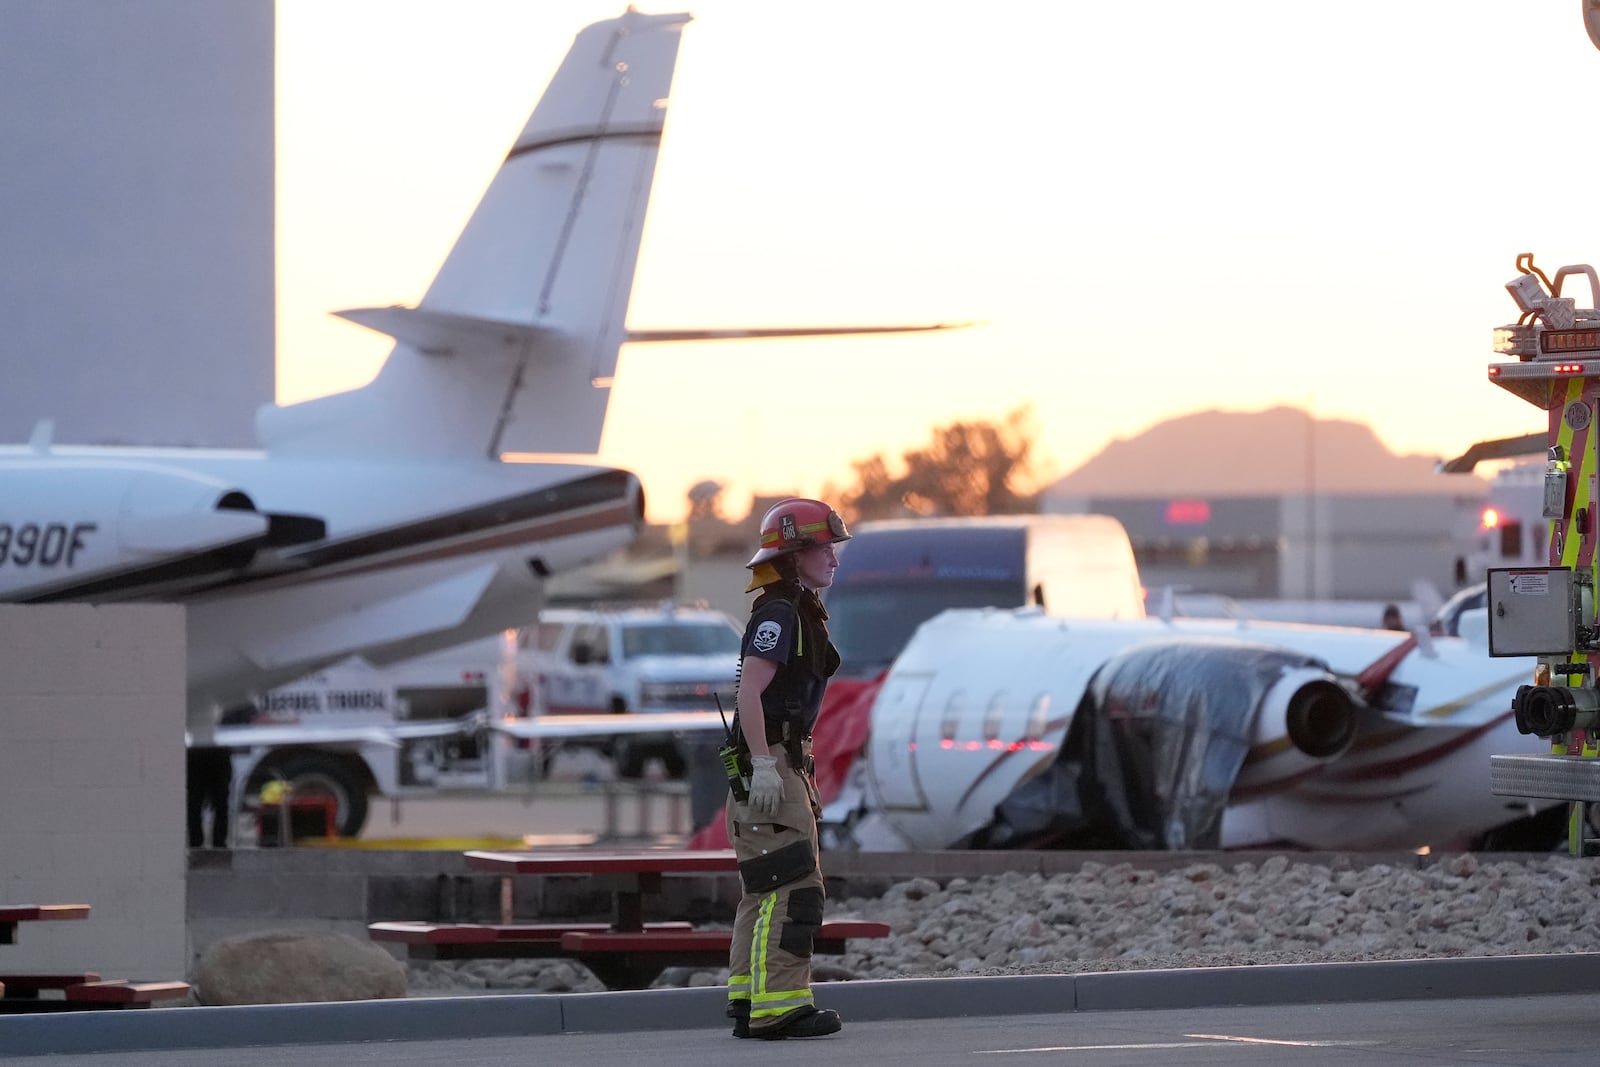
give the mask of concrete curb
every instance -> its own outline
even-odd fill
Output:
[[[1567,954],[1034,975],[898,979],[816,984],[818,1005],[837,1009],[849,1021],[1305,1003],[1600,992],[1600,953]],[[28,1055],[544,1035],[604,1031],[643,1031],[724,1027],[725,987],[573,994],[527,994],[308,1004],[70,1012],[0,1017],[0,1055]]]

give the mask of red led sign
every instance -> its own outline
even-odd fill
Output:
[[[1211,510],[1208,501],[1191,499],[1189,500],[1173,500],[1168,503],[1165,510],[1165,521],[1170,525],[1203,525],[1209,523],[1211,516]]]
[[[1544,354],[1553,354],[1577,352],[1600,352],[1600,330],[1592,329],[1569,329],[1565,330],[1546,330],[1540,336],[1540,351]]]

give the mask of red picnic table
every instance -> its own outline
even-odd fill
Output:
[[[405,943],[413,959],[505,958],[566,958],[585,964],[609,989],[645,989],[667,966],[725,966],[733,933],[727,929],[697,928],[683,921],[643,923],[643,897],[660,892],[666,875],[736,872],[737,864],[732,850],[676,851],[642,850],[576,850],[537,852],[468,851],[464,855],[468,868],[506,875],[582,875],[609,890],[613,899],[613,921],[608,925],[579,923],[518,925],[505,914],[500,925],[391,922],[369,924],[374,939]],[[823,923],[816,933],[815,952],[842,954],[849,937],[886,937],[890,930],[886,924],[847,920]]]
[[[557,875],[566,874],[590,876],[597,887],[608,890],[613,896],[612,932],[637,932],[643,930],[643,896],[661,892],[665,875],[737,871],[734,851],[605,850],[529,851],[468,851],[464,855],[468,868],[508,875]]]
[[[87,904],[42,904],[12,905],[0,904],[0,944],[15,944],[19,925],[24,922],[87,919],[91,909]]]
[[[83,972],[72,974],[0,974],[0,1014],[37,1011],[55,1011],[100,1008],[143,1007],[156,1000],[182,996],[189,991],[189,984],[179,982],[133,982],[121,980],[103,981],[98,973]],[[25,922],[87,919],[92,911],[88,904],[0,904],[0,944],[15,944],[19,925]],[[44,990],[60,991],[60,998],[46,999],[39,995]]]

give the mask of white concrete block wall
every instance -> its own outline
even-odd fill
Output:
[[[0,388],[0,443],[25,442],[39,418],[52,418],[58,442],[254,447],[254,412],[274,398],[274,0],[140,0],[3,0],[0,11],[0,190],[0,233],[5,234],[0,280],[4,388]],[[182,381],[181,390],[151,384]]]
[[[0,605],[0,903],[87,903],[93,908],[86,921],[22,923],[15,945],[0,945],[0,973],[96,971],[105,977],[157,980],[182,979],[186,972],[185,925],[186,848],[184,782],[186,640],[184,610],[171,605]]]

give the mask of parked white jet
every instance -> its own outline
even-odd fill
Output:
[[[257,452],[68,447],[52,443],[46,422],[27,445],[0,448],[0,600],[13,602],[176,600],[188,605],[190,728],[204,737],[217,710],[353,654],[380,665],[494,633],[534,617],[545,575],[622,546],[634,537],[643,513],[640,485],[629,472],[578,463],[502,463],[502,450],[592,455],[598,448],[619,347],[624,342],[879,331],[903,328],[627,332],[625,317],[684,14],[647,15],[631,10],[582,30],[419,306],[345,311],[343,317],[393,336],[397,343],[376,379],[361,389],[259,413]]]
[[[846,825],[842,842],[869,850],[1011,847],[1247,848],[1289,845],[1314,849],[1439,847],[1483,842],[1492,830],[1498,847],[1551,847],[1565,836],[1561,807],[1536,820],[1534,803],[1492,795],[1488,788],[1489,754],[1524,746],[1509,710],[1517,685],[1531,682],[1534,659],[1490,659],[1484,611],[1463,613],[1461,638],[1330,627],[1156,618],[1124,622],[1049,618],[1035,610],[949,610],[924,624],[890,670],[875,700],[865,754],[828,819]]]

